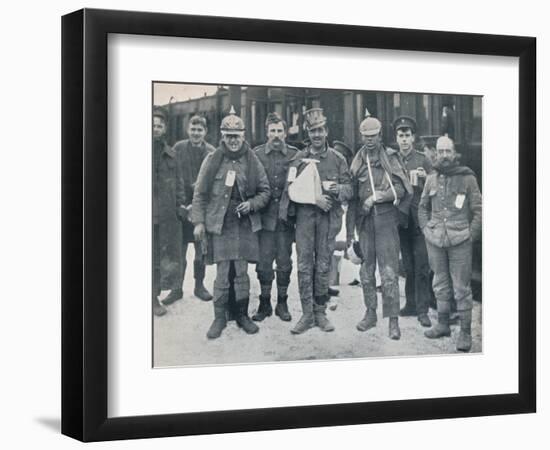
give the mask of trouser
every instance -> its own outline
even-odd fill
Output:
[[[230,281],[230,277],[229,279],[231,263],[234,265],[235,275],[233,283],[236,301],[249,298],[250,284],[248,273],[248,262],[244,260],[236,260],[231,261],[230,260],[218,262],[216,268],[216,277],[214,283],[214,302],[221,298],[229,299]]]
[[[153,297],[158,297],[161,292],[161,280],[160,257],[159,225],[154,223],[153,228],[153,238],[152,242],[153,246],[152,251],[153,256],[152,285],[152,293]]]
[[[194,249],[194,279],[198,281],[203,281],[205,276],[205,266],[204,259],[202,253],[202,247],[200,241],[193,241]],[[189,243],[185,242],[183,245],[182,254],[182,283],[185,276],[187,265],[187,259],[186,257]]]
[[[364,218],[359,231],[359,241],[363,256],[360,274],[365,304],[368,309],[377,309],[376,278],[375,274],[377,261],[380,273],[383,304],[383,317],[398,317],[400,308],[399,283],[398,277],[400,244],[397,226],[397,215],[395,209],[377,215],[374,209]]]
[[[399,235],[401,254],[406,276],[405,288],[406,300],[407,305],[416,309],[417,314],[424,314],[428,312],[430,297],[430,270],[425,239],[420,229],[410,222],[407,229],[399,228]]]
[[[330,214],[324,212],[316,206],[302,205],[297,208],[296,223],[296,244],[298,268],[298,278],[299,292],[302,303],[310,301],[314,298],[328,298],[330,260],[334,250],[335,240],[329,238],[330,220]]]
[[[292,269],[292,245],[294,238],[294,230],[290,229],[282,229],[274,231],[262,230],[259,233],[259,245],[260,257],[256,267],[257,276],[261,286],[262,291],[262,295],[270,295],[271,287],[272,283],[275,278],[275,272],[273,269],[273,262],[276,261],[276,270],[278,295],[286,295],[287,288],[290,282],[290,277]]]
[[[437,308],[439,313],[449,313],[451,309],[451,301],[454,295],[458,312],[471,310],[473,306],[471,287],[472,263],[472,241],[469,239],[460,244],[445,248],[439,248],[427,242],[427,247],[430,266],[434,272],[433,287],[437,302]]]

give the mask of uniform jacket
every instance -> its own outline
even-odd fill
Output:
[[[342,226],[342,217],[344,213],[342,203],[351,200],[353,195],[353,191],[351,183],[351,178],[345,158],[339,152],[328,146],[324,151],[319,154],[313,154],[310,146],[305,149],[297,153],[290,165],[297,168],[298,176],[308,163],[303,161],[304,158],[315,159],[320,162],[316,164],[320,177],[321,181],[332,181],[338,183],[338,195],[332,195],[333,201],[332,208],[329,210],[330,222],[329,238],[335,238]],[[281,204],[279,213],[282,220],[288,221],[290,216],[295,214],[295,207],[301,206],[290,201],[288,194],[288,179],[287,179],[284,193],[281,199]]]
[[[242,157],[237,159],[229,158],[224,155],[216,172],[211,186],[207,186],[205,190],[199,188],[195,190],[192,206],[192,221],[194,225],[204,223],[208,233],[220,235],[224,224],[224,219],[230,200],[232,187],[227,185],[228,172],[233,169],[236,173],[235,183],[239,190],[242,200],[250,202],[251,210],[249,218],[253,232],[259,231],[262,227],[261,222],[260,210],[266,206],[270,197],[270,186],[263,165],[253,151],[249,147]],[[205,182],[206,174],[209,170],[209,165],[213,163],[216,154],[220,147],[216,152],[208,154],[201,167],[197,182],[198,187]],[[254,172],[257,181],[255,193],[249,193],[247,175],[249,171]],[[249,162],[252,166],[248,167]]]
[[[254,148],[254,151],[265,169],[271,190],[271,197],[267,205],[260,211],[262,222],[262,229],[272,231],[276,230],[279,217],[280,200],[285,188],[286,180],[289,166],[298,152],[298,148],[285,144],[282,150],[275,150],[270,148],[267,143]]]
[[[398,153],[403,165],[409,175],[411,170],[415,170],[421,167],[425,170],[428,175],[432,170],[432,165],[428,157],[423,153],[413,148],[407,156],[404,156]],[[425,178],[420,178],[419,176],[417,186],[412,186],[413,190],[413,194],[410,205],[410,216],[412,223],[415,227],[418,227],[418,206],[425,183]]]
[[[207,155],[215,150],[215,147],[205,141],[204,140],[200,146],[196,147],[192,145],[189,139],[185,139],[176,143],[173,148],[176,154],[178,166],[183,178],[183,187],[185,191],[185,198],[188,205],[192,203],[194,187],[202,163]]]
[[[348,225],[347,240],[354,239],[354,226],[360,229],[365,218],[370,214],[396,213],[397,209],[394,202],[396,196],[399,201],[404,198],[408,191],[412,191],[408,183],[407,176],[396,152],[391,149],[386,150],[383,146],[379,152],[385,151],[391,171],[390,176],[395,191],[395,197],[383,167],[379,157],[370,158],[371,168],[375,190],[383,195],[378,198],[374,208],[367,213],[363,208],[364,203],[373,193],[367,165],[365,158],[366,148],[359,150],[352,163],[352,179],[354,194],[354,198],[349,206],[346,221]],[[408,204],[406,209],[408,213]]]
[[[177,214],[177,205],[185,203],[181,177],[177,167],[175,152],[163,141],[153,141],[153,222],[159,226],[159,242],[154,244],[160,246],[161,273],[163,281],[175,277],[179,270],[181,241],[181,226]],[[165,287],[169,282],[162,281]]]
[[[481,234],[482,199],[476,179],[472,171],[464,167],[464,173],[450,176],[435,171],[427,177],[426,183],[420,200],[418,214],[419,224],[424,233],[426,240],[435,246],[442,248],[458,245],[470,238],[475,241]]]

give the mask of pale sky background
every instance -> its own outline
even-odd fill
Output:
[[[198,85],[174,83],[154,83],[154,97],[153,101],[154,105],[165,105],[169,103],[171,97],[173,96],[177,102],[199,97],[206,95],[211,95],[216,92],[217,86],[215,85]]]

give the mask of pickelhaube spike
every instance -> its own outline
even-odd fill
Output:
[[[233,105],[231,105],[229,115],[223,118],[220,127],[222,134],[237,134],[241,135],[244,134],[245,126],[244,121],[240,117],[236,115],[235,109]]]

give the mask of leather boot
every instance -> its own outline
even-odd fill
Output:
[[[194,261],[194,276],[195,280],[194,295],[198,298],[203,301],[211,301],[213,297],[203,284],[205,276],[205,264],[201,261]]]
[[[207,333],[207,339],[215,339],[221,336],[222,331],[226,328],[227,322],[226,317],[227,297],[223,296],[218,299],[213,303],[214,307],[214,320],[211,325]]]
[[[416,306],[408,303],[406,303],[404,307],[400,310],[399,315],[402,317],[412,316],[416,316],[417,315]]]
[[[432,325],[431,321],[427,313],[421,313],[423,314],[419,314],[417,319],[423,327],[431,327]]]
[[[156,296],[152,296],[152,306],[153,314],[156,316],[161,316],[165,314],[166,314],[167,310],[159,301]]]
[[[275,315],[277,315],[281,320],[286,321],[291,321],[292,319],[291,315],[288,310],[287,301],[288,296],[286,295],[284,296],[278,296],[277,300],[277,304],[275,308]]]
[[[183,298],[183,293],[182,289],[173,289],[163,301],[164,305],[169,305]]]
[[[394,340],[399,340],[401,336],[401,334],[398,322],[398,317],[390,317],[389,320],[389,337]]]
[[[471,348],[472,344],[471,327],[472,315],[471,310],[467,311],[463,311],[459,312],[460,316],[460,331],[457,342],[456,347],[457,351],[469,352]]]
[[[377,314],[375,309],[367,308],[367,309],[363,318],[357,325],[356,327],[359,331],[364,332],[370,329],[375,327],[377,322]]]
[[[249,297],[237,300],[236,302],[237,306],[237,314],[236,321],[239,327],[243,329],[247,334],[254,334],[259,331],[259,327],[252,321],[248,315]]]
[[[260,303],[257,312],[252,316],[252,320],[261,322],[267,317],[271,316],[273,312],[270,296],[266,296],[260,295],[259,297]]]
[[[339,296],[340,291],[337,289],[336,289],[329,287],[328,290],[328,295],[331,296]]]
[[[449,313],[438,313],[438,322],[435,326],[430,329],[425,331],[424,334],[427,338],[434,339],[443,337],[447,337],[451,335],[451,331],[449,325]]]
[[[313,302],[311,298],[305,300],[301,300],[302,310],[302,315],[301,317],[295,326],[291,331],[291,333],[296,334],[301,334],[311,328],[315,327],[315,318],[313,312]]]
[[[316,297],[313,308],[315,323],[322,331],[329,332],[334,331],[335,328],[332,324],[328,319],[326,313],[326,299],[323,295],[319,297]]]

